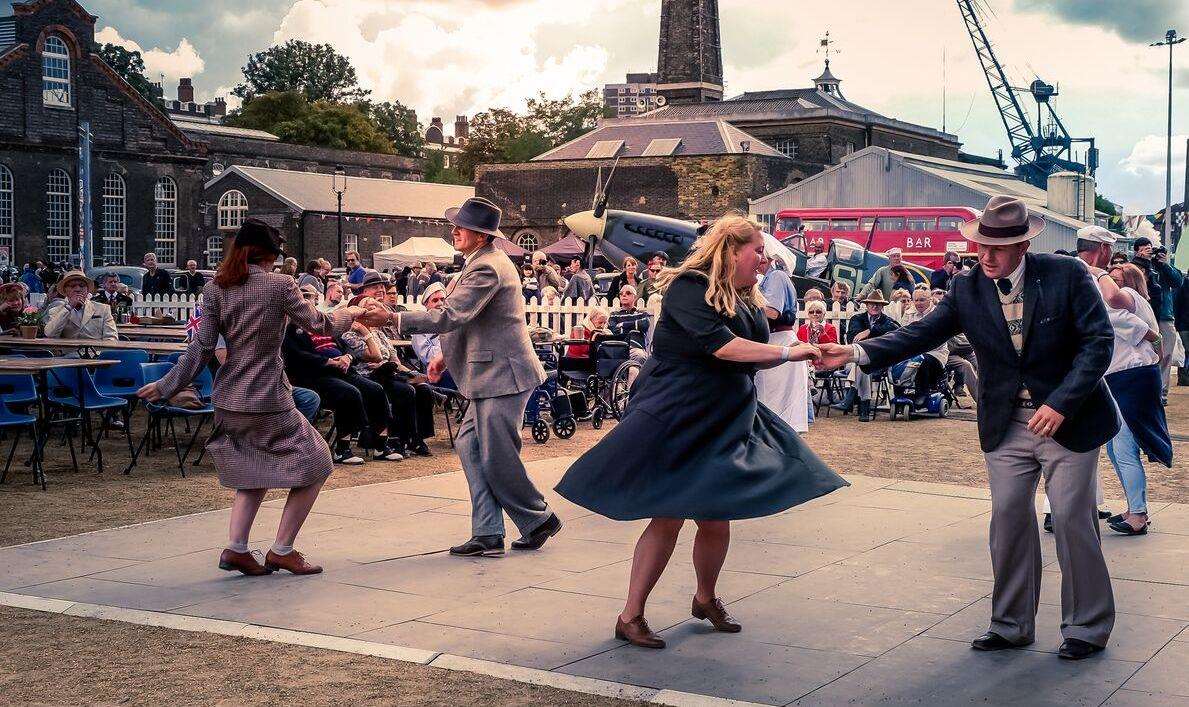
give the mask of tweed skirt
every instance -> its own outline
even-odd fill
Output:
[[[333,466],[330,450],[326,442],[302,414],[295,409],[280,412],[248,413],[217,409],[214,416],[215,428],[205,448],[212,458],[222,486],[235,489],[286,488],[300,488],[320,482],[331,474]]]

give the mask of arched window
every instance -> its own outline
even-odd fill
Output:
[[[16,259],[14,251],[14,182],[12,173],[5,165],[0,165],[0,247],[6,248],[10,263],[15,263]]]
[[[46,251],[47,258],[55,263],[68,260],[72,251],[72,221],[73,207],[71,178],[64,170],[55,169],[50,172],[47,184],[46,232],[47,236]]]
[[[222,258],[224,238],[222,234],[211,236],[207,240],[206,255],[207,267],[213,269],[217,268]]]
[[[51,35],[46,38],[43,50],[43,101],[45,105],[67,107],[71,105],[70,56],[68,48],[63,39],[56,35]]]
[[[241,226],[248,210],[248,202],[243,193],[237,190],[229,190],[223,194],[218,203],[218,229],[223,230],[235,230]]]
[[[169,177],[163,177],[156,182],[154,190],[154,248],[159,264],[166,265],[176,265],[177,260],[176,243],[177,221],[177,187],[173,179]]]
[[[106,177],[103,184],[101,217],[102,233],[102,258],[105,264],[123,264],[125,260],[126,206],[126,187],[124,179],[120,175],[112,173]]]
[[[527,231],[518,234],[516,242],[522,248],[530,252],[536,251],[539,247],[539,241],[536,233],[531,231]]]

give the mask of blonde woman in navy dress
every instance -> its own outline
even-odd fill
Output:
[[[815,345],[769,346],[769,329],[756,283],[764,246],[760,225],[741,216],[727,216],[715,223],[683,264],[662,272],[657,283],[665,292],[653,343],[653,355],[640,373],[624,420],[571,467],[556,488],[563,497],[614,520],[652,519],[635,548],[627,602],[616,622],[615,636],[639,646],[662,649],[666,643],[652,632],[644,618],[645,601],[667,565],[685,519],[694,520],[698,527],[692,551],[698,586],[691,607],[693,617],[710,620],[716,630],[733,633],[741,630],[716,595],[716,582],[728,550],[731,520],[771,515],[848,485],[805,446],[791,427],[757,401],[754,372],[790,361],[813,361],[821,354]]]

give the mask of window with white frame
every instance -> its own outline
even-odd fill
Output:
[[[0,164],[0,247],[6,248],[10,262],[15,262],[14,243],[14,181],[12,173],[6,166]]]
[[[219,234],[208,237],[206,247],[206,253],[207,267],[213,269],[217,268],[222,258],[224,238],[223,234]]]
[[[380,250],[386,250],[391,248],[393,243],[392,236],[387,234],[380,234]]]
[[[67,107],[71,107],[70,57],[68,47],[62,38],[56,35],[51,35],[46,38],[43,50],[43,101],[44,105]]]
[[[72,219],[73,207],[71,178],[65,170],[55,169],[50,172],[47,184],[47,197],[46,230],[47,239],[46,254],[50,261],[59,262],[68,260],[72,251]]]
[[[796,145],[793,138],[785,138],[774,141],[772,144],[774,148],[789,158],[795,158],[796,154]]]
[[[223,230],[235,230],[241,226],[248,210],[248,203],[244,194],[237,190],[229,190],[222,195],[218,203],[218,229]]]
[[[358,252],[358,234],[344,234],[343,238],[344,250],[344,254],[353,251]],[[359,265],[363,265],[361,261]]]
[[[536,251],[539,247],[539,241],[537,235],[532,232],[527,232],[517,235],[517,245],[523,249],[530,252]]]
[[[102,258],[105,264],[123,264],[125,260],[126,208],[126,184],[121,176],[113,173],[106,177],[103,184],[101,216]]]
[[[176,265],[177,259],[176,241],[177,223],[177,187],[173,179],[169,177],[163,177],[156,182],[154,190],[154,248],[159,264],[169,266]]]

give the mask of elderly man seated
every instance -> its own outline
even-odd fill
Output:
[[[96,288],[94,283],[82,273],[76,271],[65,274],[57,284],[57,289],[63,298],[64,304],[55,307],[47,316],[45,322],[45,336],[52,338],[107,340],[118,340],[118,331],[110,306],[91,300]]]
[[[847,328],[847,338],[850,343],[857,343],[886,334],[900,327],[897,323],[884,313],[884,308],[889,304],[880,291],[876,291],[862,301],[866,311],[856,314],[849,320]],[[871,375],[853,366],[854,385],[848,390],[840,408],[849,413],[857,399],[859,408],[859,418],[861,422],[870,422],[875,418],[871,399]]]
[[[109,272],[101,277],[101,284],[102,288],[92,299],[111,308],[113,315],[129,312],[133,305],[133,299],[120,291],[121,282],[117,273]]]
[[[937,347],[926,352],[916,371],[914,383],[914,407],[923,409],[928,403],[928,395],[936,388],[943,374],[945,365],[949,356],[948,343],[943,343]],[[901,323],[906,326],[923,318],[935,307],[928,287],[915,289],[911,303],[902,316]]]
[[[416,355],[423,367],[427,367],[430,361],[442,354],[439,334],[415,334],[410,338]],[[444,286],[436,282],[425,290],[423,304],[429,310],[436,310],[442,307],[446,295]],[[436,385],[440,388],[445,388],[451,390],[457,390],[457,386],[448,370],[441,379]]]

